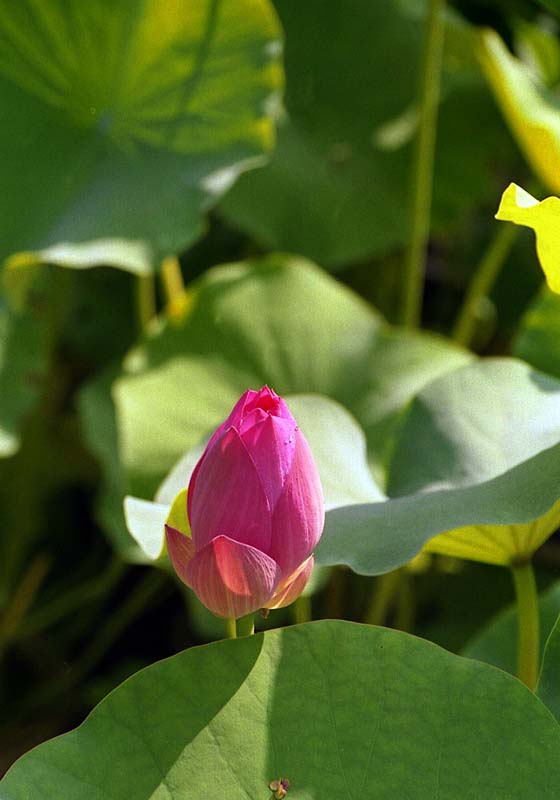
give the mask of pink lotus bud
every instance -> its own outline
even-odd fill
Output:
[[[212,612],[221,617],[240,617],[264,607],[277,608],[293,602],[303,590],[313,568],[312,552],[320,538],[324,523],[324,501],[319,476],[308,445],[283,399],[265,386],[258,392],[249,390],[243,394],[228,417],[212,436],[190,479],[187,509],[193,539],[168,526],[166,530],[168,551],[176,573]]]

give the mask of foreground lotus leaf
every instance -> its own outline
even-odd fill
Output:
[[[255,800],[271,798],[270,782],[284,778],[291,784],[286,800],[345,800],[354,799],[475,800],[556,800],[560,783],[560,727],[538,698],[513,677],[486,664],[453,655],[430,643],[403,633],[382,628],[332,620],[278,629],[242,639],[193,648],[140,671],[108,696],[76,730],[32,750],[15,765],[0,784],[0,797],[10,800],[41,797],[69,800],[145,800],[149,798]]]

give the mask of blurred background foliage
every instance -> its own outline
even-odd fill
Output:
[[[241,0],[74,2],[0,1],[0,254],[1,262],[0,327],[0,772],[29,747],[78,723],[99,699],[136,669],[188,646],[223,636],[223,627],[163,569],[154,569],[125,525],[124,495],[152,500],[163,479],[185,451],[200,444],[245,388],[267,383],[284,395],[320,394],[348,410],[366,436],[353,439],[367,495],[372,475],[381,491],[397,497],[434,484],[442,467],[453,486],[464,480],[446,437],[420,425],[427,394],[412,402],[431,381],[455,399],[462,393],[447,375],[473,364],[474,354],[449,337],[471,279],[483,254],[499,234],[493,218],[502,189],[512,180],[543,196],[554,191],[532,123],[546,112],[546,164],[560,160],[560,5],[554,0],[456,0],[447,13],[430,245],[421,332],[398,328],[403,252],[408,236],[412,145],[418,128],[417,80],[426,5],[421,1]],[[379,621],[414,632],[444,646],[514,670],[510,576],[498,568],[425,553],[399,571],[396,586],[337,567],[320,570],[306,598],[314,616]],[[543,287],[530,233],[513,231],[504,245],[500,275],[477,302],[470,346],[478,356],[514,355],[551,377],[560,380],[560,300]],[[560,551],[553,538],[536,554],[546,632],[559,610],[558,574]],[[508,87],[503,60],[481,56],[480,28],[496,30],[529,85]],[[507,439],[507,377],[500,402],[481,391],[476,409]],[[549,407],[532,400],[531,410],[555,443]],[[259,623],[270,628],[299,618],[302,604]],[[470,467],[493,476],[505,467],[490,460]]]

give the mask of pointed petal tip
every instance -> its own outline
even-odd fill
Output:
[[[287,579],[280,583],[274,595],[265,607],[268,609],[278,609],[292,604],[301,594],[305,588],[313,571],[314,563],[314,557],[312,554],[308,559],[301,564]]]

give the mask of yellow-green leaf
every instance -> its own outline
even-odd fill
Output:
[[[551,102],[525,65],[511,54],[498,34],[492,30],[483,30],[479,37],[480,46],[479,53],[482,66],[504,116],[532,168],[542,181],[554,192],[560,193],[560,113],[556,105]]]
[[[556,502],[545,514],[530,522],[523,524],[499,525],[473,525],[455,529],[441,534],[430,540],[425,547],[425,551],[498,565],[508,566],[514,563],[530,559],[534,553],[552,534],[560,525],[560,502]]]
[[[189,537],[191,537],[191,532],[187,514],[187,488],[184,488],[175,498],[170,509],[165,523]]]
[[[537,254],[550,289],[556,293],[560,293],[560,199],[556,197],[549,197],[540,202],[522,188],[513,183],[508,186],[503,194],[496,218],[500,220],[509,221],[533,229],[536,235],[536,242]]]

